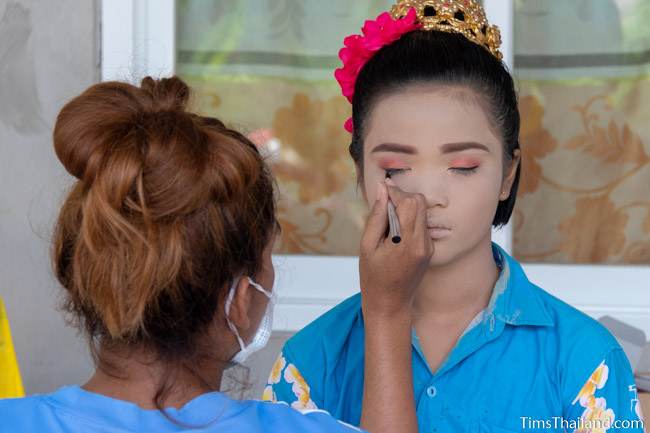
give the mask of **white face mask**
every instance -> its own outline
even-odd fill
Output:
[[[229,320],[229,312],[236,290],[239,278],[235,279],[230,289],[225,305],[226,318],[228,325],[235,335],[240,346],[240,351],[232,358],[231,362],[238,363],[243,363],[249,356],[265,347],[269,340],[272,332],[273,312],[277,297],[276,292],[271,293],[248,277],[249,283],[256,289],[265,295],[269,299],[264,316],[261,321],[256,333],[250,344],[246,346],[233,323]]]

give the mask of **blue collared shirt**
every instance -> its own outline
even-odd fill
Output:
[[[412,341],[412,364],[416,410],[420,433],[506,432],[561,432],[578,430],[582,432],[643,432],[641,411],[629,362],[615,338],[598,322],[549,294],[529,281],[520,264],[494,243],[494,258],[501,271],[487,308],[473,320],[436,372],[430,370],[414,331]],[[338,305],[292,337],[285,345],[271,373],[263,398],[288,403],[297,408],[323,408],[337,418],[354,425],[360,423],[364,370],[364,327],[361,309],[361,296],[357,294]]]

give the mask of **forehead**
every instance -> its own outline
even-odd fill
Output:
[[[419,150],[434,149],[447,143],[466,142],[476,142],[484,144],[494,151],[500,151],[501,144],[478,97],[469,89],[424,86],[411,86],[403,90],[389,94],[377,101],[370,113],[366,129],[365,144],[373,146],[385,142],[405,144],[417,147]]]

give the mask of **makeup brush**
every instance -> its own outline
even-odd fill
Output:
[[[401,242],[401,238],[399,221],[396,212],[395,207],[389,197],[387,205],[387,210],[389,226],[389,236],[391,240],[395,245]],[[386,180],[391,178],[390,172],[386,171]]]

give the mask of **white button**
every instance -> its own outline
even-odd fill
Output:
[[[437,390],[435,386],[429,386],[431,387],[427,388],[427,395],[432,398],[436,396],[437,392]]]

